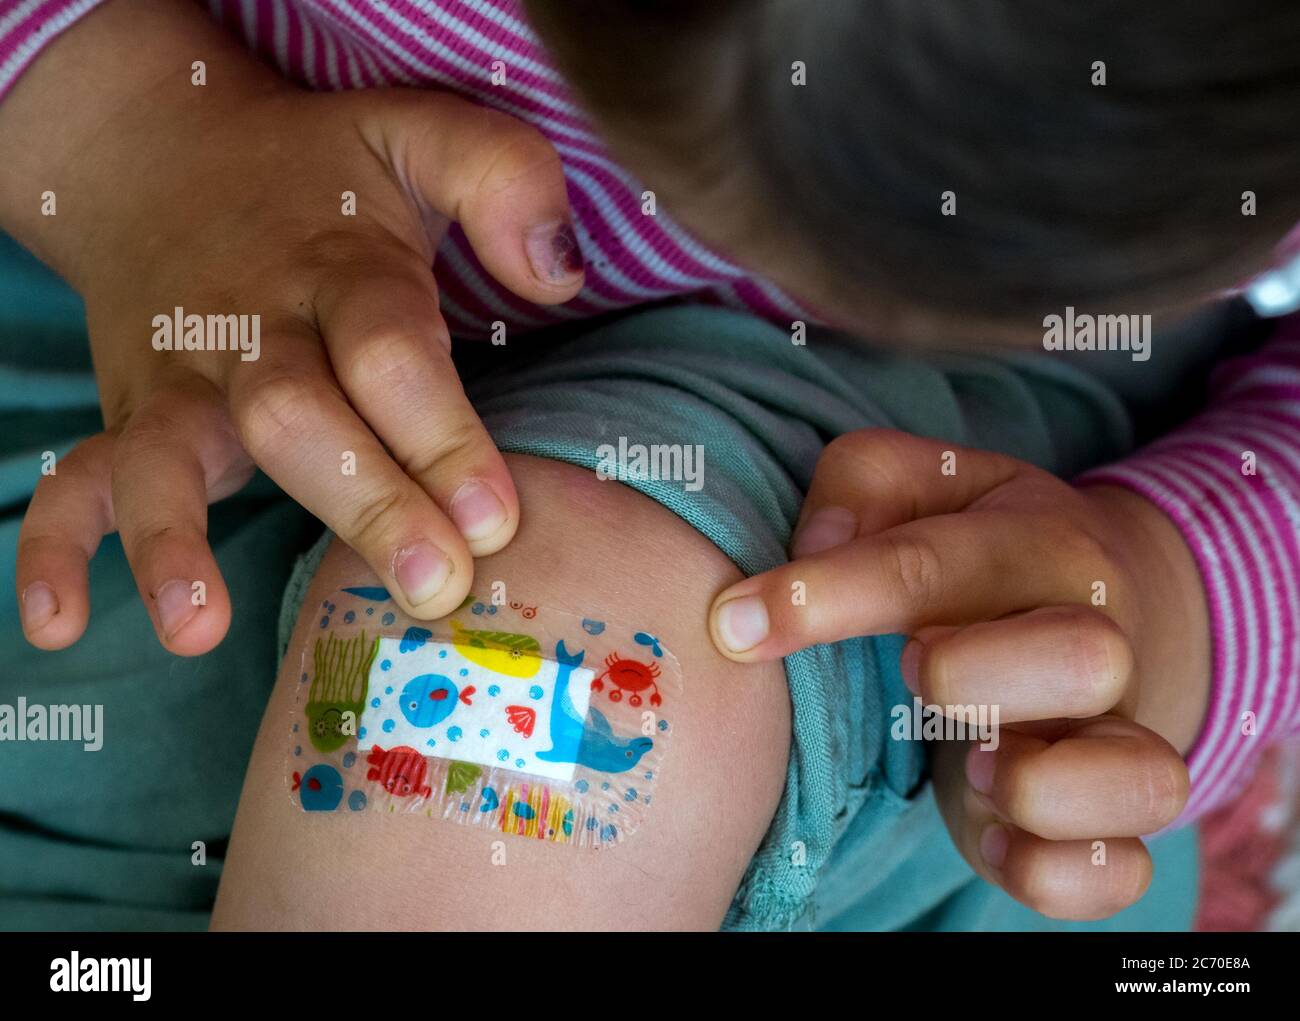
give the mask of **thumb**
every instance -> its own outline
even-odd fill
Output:
[[[540,304],[558,304],[575,296],[583,285],[583,261],[570,210],[561,161],[554,147],[539,131],[515,118],[444,93],[403,93],[403,105],[381,123],[386,148],[400,176],[426,207],[448,220],[458,222],[481,263],[496,280],[522,298]]]
[[[821,453],[790,546],[791,557],[798,559],[925,517],[959,512],[988,492],[1006,483],[1027,466],[1018,461],[1001,455],[887,429],[863,429],[837,437]]]

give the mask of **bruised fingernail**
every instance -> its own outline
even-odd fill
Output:
[[[441,550],[429,543],[422,543],[398,551],[393,560],[393,574],[409,605],[416,607],[435,597],[442,589],[451,575],[453,566],[450,560]]]
[[[545,224],[528,230],[525,240],[526,251],[534,273],[538,279],[547,284],[560,284],[568,282],[578,276],[584,268],[584,261],[576,234],[571,224],[567,222]]]
[[[972,788],[982,795],[989,795],[993,787],[993,781],[996,764],[996,751],[987,750],[980,744],[973,744],[966,757],[965,766],[965,775]]]
[[[791,555],[796,559],[812,555],[842,545],[855,537],[858,525],[857,515],[846,508],[834,506],[819,508],[797,530],[791,542]]]
[[[716,614],[716,624],[719,638],[731,653],[742,653],[756,646],[767,638],[769,630],[769,617],[764,602],[758,596],[745,596],[722,603]]]
[[[52,588],[46,583],[38,581],[27,586],[22,595],[22,618],[24,630],[29,634],[40,630],[59,610],[58,599]]]
[[[486,539],[498,532],[507,519],[506,507],[488,484],[480,480],[473,479],[464,483],[456,492],[449,505],[449,514],[464,538],[468,541]]]
[[[905,644],[900,657],[899,668],[904,684],[913,695],[920,695],[919,680],[919,665],[923,646],[919,641],[912,639]]]
[[[1010,835],[1005,827],[998,823],[989,823],[982,832],[979,841],[980,854],[986,863],[993,869],[999,869],[1005,861],[1008,851]]]
[[[159,589],[155,597],[155,603],[164,634],[169,639],[175,636],[197,613],[198,608],[193,599],[193,584],[189,581],[176,579],[167,582]]]

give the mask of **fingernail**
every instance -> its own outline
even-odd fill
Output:
[[[469,541],[489,538],[501,529],[507,518],[506,508],[490,486],[481,480],[473,479],[464,483],[456,492],[449,505],[449,514],[464,538]]]
[[[393,560],[393,574],[408,603],[412,606],[418,606],[436,596],[444,586],[452,573],[452,564],[449,558],[436,547],[428,543],[422,543],[398,551]]]
[[[719,637],[728,650],[734,653],[742,653],[754,647],[767,638],[769,630],[769,617],[764,602],[758,596],[748,596],[734,599],[724,603],[717,612],[716,621]]]
[[[24,630],[29,633],[33,633],[43,627],[59,610],[58,599],[51,587],[46,583],[37,581],[27,586],[22,595],[22,615]]]
[[[919,680],[919,666],[923,645],[913,638],[906,643],[900,656],[899,667],[903,682],[910,692],[915,695],[920,695]]]
[[[857,533],[858,521],[856,515],[846,508],[833,506],[817,509],[797,530],[791,542],[791,556],[796,559],[839,546],[853,539]]]
[[[982,830],[979,842],[980,853],[986,863],[993,869],[999,869],[1005,861],[1009,845],[1009,834],[1005,827],[998,823],[991,823]]]
[[[548,224],[533,228],[527,232],[525,240],[526,251],[534,273],[538,279],[547,284],[565,283],[583,271],[584,262],[576,234],[571,224],[566,222]]]
[[[192,600],[193,587],[191,582],[177,579],[166,582],[155,595],[155,602],[160,622],[166,638],[173,638],[192,618],[199,609]]]
[[[996,763],[996,752],[983,749],[980,744],[974,744],[967,755],[965,763],[965,775],[972,788],[982,795],[989,795],[993,788],[993,782]]]

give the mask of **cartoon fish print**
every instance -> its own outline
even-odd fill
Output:
[[[442,675],[430,673],[413,677],[403,688],[398,707],[406,719],[413,727],[424,728],[432,727],[449,717],[459,702],[470,705],[476,690],[473,686],[467,686],[463,691],[450,679]]]
[[[408,746],[399,746],[386,751],[377,745],[370,750],[366,762],[372,767],[367,774],[367,780],[378,781],[393,797],[405,797],[416,795],[426,798],[431,795],[431,788],[425,784],[427,761],[417,750]]]
[[[343,784],[342,777],[336,769],[326,764],[317,764],[309,769],[301,777],[296,771],[293,775],[293,790],[299,793],[302,808],[307,811],[333,811],[338,807],[343,795]]]
[[[391,596],[387,589],[383,587],[361,586],[363,587],[348,587],[343,589],[344,592],[357,596],[363,599],[380,602],[391,600]]]
[[[541,647],[537,640],[527,635],[505,632],[467,629],[454,619],[451,623],[453,633],[452,642],[463,657],[471,662],[504,676],[527,679],[535,676],[541,668]]]

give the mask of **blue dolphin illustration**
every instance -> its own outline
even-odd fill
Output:
[[[574,707],[569,690],[573,670],[583,662],[585,652],[570,653],[561,639],[556,645],[556,656],[559,666],[550,718],[551,749],[536,754],[540,761],[575,763],[600,772],[617,773],[632,769],[653,746],[652,739],[641,736],[629,740],[615,735],[607,719],[595,708],[590,709],[591,727],[587,728]]]

